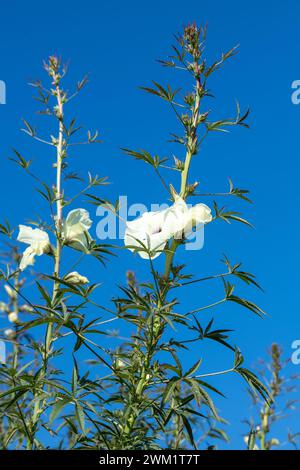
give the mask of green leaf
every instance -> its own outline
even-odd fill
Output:
[[[196,448],[195,441],[194,443],[193,431],[190,423],[187,417],[183,414],[181,414],[181,416],[183,423],[188,435],[191,445],[195,448]]]
[[[22,131],[26,133],[32,137],[34,137],[36,134],[36,132],[34,128],[24,119],[22,119],[23,122],[26,128],[27,129],[22,129]]]
[[[78,421],[81,430],[85,435],[85,418],[83,409],[81,405],[77,402],[76,401],[75,408],[77,421]]]
[[[20,166],[22,168],[26,170],[28,170],[28,169],[32,162],[32,160],[27,160],[15,149],[13,149],[14,152],[16,156],[16,158],[10,158],[10,160],[14,162]]]
[[[188,377],[195,374],[195,373],[198,369],[200,366],[202,362],[202,359],[199,360],[186,372],[185,377]]]
[[[156,169],[160,166],[164,164],[168,159],[169,158],[161,158],[157,155],[153,156],[148,152],[145,150],[136,151],[125,148],[122,148],[123,152],[127,155],[134,157],[136,160],[140,160],[152,166]]]

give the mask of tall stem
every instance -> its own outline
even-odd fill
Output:
[[[196,81],[195,90],[195,99],[192,107],[191,120],[188,126],[186,149],[186,154],[184,166],[181,176],[180,196],[185,200],[188,193],[188,177],[191,161],[193,156],[197,151],[198,138],[197,134],[199,117],[201,90],[200,71],[198,65],[199,56],[196,51],[194,56],[193,70],[194,68]],[[147,388],[149,381],[149,374],[151,367],[151,362],[158,342],[164,329],[165,321],[158,315],[151,319],[151,324],[148,333],[148,337],[145,360],[141,369],[140,374],[135,393],[137,402],[142,404],[145,389]],[[166,260],[164,277],[168,282],[176,250],[180,242],[174,238],[166,254]],[[124,434],[129,437],[140,411],[133,410],[129,410],[124,430]],[[158,308],[162,307],[168,292],[168,283],[162,295],[158,292],[159,303]]]
[[[55,222],[56,232],[56,247],[54,257],[55,259],[53,276],[59,279],[60,271],[62,244],[62,197],[63,197],[61,180],[62,174],[62,166],[64,147],[64,129],[63,120],[64,116],[63,111],[63,102],[59,79],[57,79],[55,89],[55,94],[57,101],[57,108],[56,115],[59,122],[58,131],[56,159],[56,218]],[[53,340],[52,328],[52,324],[50,321],[47,328],[45,344],[45,362],[44,367],[47,367],[48,358],[51,348]],[[55,279],[53,287],[52,303],[55,303],[56,297],[59,290],[59,281]]]
[[[195,98],[195,102],[193,107],[192,116],[192,123],[190,131],[188,136],[187,143],[187,148],[184,166],[183,170],[181,173],[181,177],[180,196],[185,200],[187,196],[188,176],[192,158],[196,151],[198,137],[197,136],[198,123],[200,107],[200,103],[201,85],[200,77],[198,74],[196,77]],[[169,279],[175,253],[179,243],[174,239],[166,255],[165,274],[164,272],[165,279]],[[196,61],[194,65],[197,65]]]
[[[56,91],[58,110],[59,127],[59,131],[57,145],[56,177],[56,228],[57,240],[55,256],[54,277],[58,278],[60,273],[61,254],[62,246],[61,234],[62,230],[62,198],[61,175],[62,170],[63,148],[63,138],[64,134],[63,117],[63,106],[61,92],[60,88],[58,83],[56,86]],[[59,287],[59,282],[55,280],[54,284],[53,295],[53,301],[55,298],[56,294]]]

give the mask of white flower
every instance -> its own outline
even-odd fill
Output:
[[[88,211],[84,209],[74,209],[68,213],[63,225],[63,235],[66,242],[70,244],[75,248],[81,251],[88,251],[88,246],[91,240],[91,237],[88,231],[92,225],[92,221],[90,220]]]
[[[125,369],[127,366],[126,361],[125,363],[122,359],[118,358],[117,358],[114,363],[114,367],[117,369]]]
[[[15,333],[13,329],[7,329],[4,331],[4,335],[9,339],[13,339],[15,337]]]
[[[210,208],[204,204],[198,204],[189,209],[184,200],[180,197],[176,195],[174,204],[165,210],[152,212],[146,212],[140,217],[130,222],[127,221],[127,227],[125,233],[125,237],[124,241],[126,246],[132,251],[137,251],[143,259],[150,259],[143,245],[151,252],[151,259],[158,257],[164,248],[168,240],[172,238],[181,239],[183,235],[187,236],[192,231],[193,227],[210,222],[212,219]]]
[[[11,312],[8,314],[8,318],[9,322],[14,323],[16,323],[18,320],[18,314],[15,312]]]
[[[46,232],[37,228],[33,229],[29,226],[19,225],[19,233],[17,239],[19,241],[28,244],[29,246],[24,252],[19,266],[22,271],[29,265],[34,265],[34,258],[37,254],[38,257],[49,250],[50,243],[48,235]]]
[[[75,271],[68,274],[64,277],[64,280],[69,283],[76,285],[85,284],[89,283],[89,279],[86,277],[81,275],[76,271]]]

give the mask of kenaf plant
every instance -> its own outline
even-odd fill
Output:
[[[298,444],[300,433],[295,433],[287,429],[284,439],[278,437],[278,429],[276,426],[277,422],[285,419],[292,413],[296,411],[298,400],[294,397],[297,390],[297,380],[299,380],[299,375],[288,374],[288,367],[290,360],[284,358],[283,351],[279,344],[273,343],[268,353],[268,359],[260,361],[259,367],[260,375],[264,380],[264,382],[270,391],[271,403],[263,401],[249,389],[249,393],[252,401],[253,409],[252,417],[244,422],[251,428],[249,433],[245,438],[245,442],[249,450],[272,450],[278,448],[285,448],[289,445],[298,450]]]
[[[174,157],[173,167],[166,159],[143,150],[124,149],[125,153],[152,166],[173,204],[163,211],[147,212],[134,221],[127,222],[125,245],[149,264],[149,279],[140,283],[130,271],[127,276],[127,283],[109,307],[97,303],[97,284],[91,283],[85,275],[74,270],[83,260],[94,258],[104,264],[113,247],[94,240],[90,234],[92,222],[86,209],[73,206],[82,195],[94,205],[106,205],[118,215],[118,209],[106,203],[98,188],[107,183],[105,178],[88,174],[87,186],[73,196],[66,193],[67,180],[82,180],[72,168],[72,150],[75,145],[92,144],[98,142],[98,133],[88,132],[86,141],[73,140],[79,129],[75,119],[66,117],[67,106],[86,83],[86,78],[79,82],[74,93],[69,94],[63,86],[67,68],[53,55],[44,65],[50,80],[50,88],[38,81],[32,84],[38,92],[38,99],[43,105],[43,113],[55,120],[57,130],[47,138],[41,137],[33,126],[26,121],[24,131],[34,139],[48,147],[53,156],[52,164],[55,170],[55,181],[49,183],[32,172],[32,162],[16,151],[13,159],[38,185],[37,191],[49,209],[48,215],[19,228],[18,241],[27,244],[17,269],[2,270],[2,279],[31,308],[32,320],[20,322],[13,338],[5,337],[13,343],[30,331],[30,339],[25,357],[13,352],[12,360],[1,366],[1,384],[0,405],[3,429],[9,430],[2,442],[3,448],[43,449],[49,447],[79,449],[150,449],[168,446],[175,449],[200,446],[206,437],[227,439],[226,434],[215,424],[221,420],[211,394],[223,394],[209,382],[210,377],[231,373],[239,374],[269,404],[268,390],[254,373],[243,366],[243,357],[239,349],[228,342],[230,330],[214,326],[213,319],[203,324],[199,316],[200,312],[227,303],[235,303],[259,316],[265,315],[259,306],[236,294],[232,278],[258,287],[255,277],[224,257],[225,272],[213,275],[192,275],[183,264],[184,254],[178,248],[188,243],[195,230],[203,230],[203,225],[219,220],[249,224],[240,214],[213,203],[213,211],[203,202],[188,208],[186,201],[188,197],[236,197],[248,201],[248,190],[235,188],[231,181],[228,193],[197,194],[198,184],[190,181],[191,167],[208,135],[235,126],[246,126],[248,111],[241,115],[239,105],[235,118],[212,121],[204,102],[211,95],[206,82],[235,52],[234,48],[210,65],[204,57],[206,28],[188,25],[173,47],[173,55],[160,63],[165,67],[187,73],[191,80],[191,88],[184,93],[153,81],[153,87],[144,87],[145,91],[162,99],[169,104],[182,128],[181,135],[173,135],[172,140],[180,145],[182,157]],[[191,284],[221,280],[225,292],[221,300],[189,309],[180,303],[177,293]],[[208,373],[202,371],[197,345],[204,340],[212,340],[232,352],[232,363],[226,369]],[[47,255],[50,260],[37,280],[33,274],[34,287],[25,295],[14,288],[14,280],[41,255]],[[133,334],[120,346],[115,346],[104,324],[118,321],[120,331],[128,323]],[[180,182],[176,188],[165,178],[169,171],[179,175]],[[187,367],[181,358],[188,350],[193,359]],[[165,259],[164,271],[154,264],[159,256]],[[98,311],[105,312],[106,317],[94,318]],[[202,434],[199,419],[206,428]],[[2,232],[12,235],[4,225]],[[82,363],[88,359],[87,367]]]
[[[208,377],[233,372],[243,377],[256,392],[268,399],[267,389],[254,374],[243,366],[243,357],[240,351],[227,342],[229,330],[213,327],[213,319],[204,326],[197,316],[198,313],[226,302],[236,303],[260,316],[265,314],[256,304],[235,294],[233,284],[228,281],[228,277],[239,279],[246,283],[258,286],[253,275],[242,270],[240,263],[233,265],[225,258],[227,272],[195,279],[185,269],[185,265],[174,262],[179,245],[185,245],[193,228],[203,230],[203,225],[217,219],[249,223],[236,212],[228,210],[214,203],[214,217],[209,207],[201,203],[188,208],[185,201],[190,196],[200,196],[196,193],[197,183],[190,183],[189,176],[191,164],[209,133],[223,130],[230,126],[244,126],[248,111],[241,116],[239,105],[235,119],[223,119],[213,122],[209,121],[209,112],[203,109],[203,101],[210,94],[207,85],[208,78],[222,66],[224,62],[235,53],[233,48],[210,66],[203,57],[206,29],[191,25],[185,28],[183,36],[177,36],[177,45],[173,47],[174,54],[167,61],[160,61],[163,66],[188,73],[193,81],[192,89],[186,92],[180,101],[180,91],[153,81],[154,87],[142,87],[145,91],[166,101],[174,112],[182,128],[182,135],[173,135],[173,139],[184,151],[184,158],[174,158],[174,166],[170,167],[166,159],[145,150],[124,149],[125,153],[152,166],[174,204],[165,210],[145,213],[138,219],[127,223],[125,243],[128,248],[148,261],[152,280],[139,284],[133,278],[123,290],[123,295],[115,300],[118,316],[132,323],[135,328],[132,338],[115,355],[118,364],[111,382],[119,385],[118,392],[112,395],[113,408],[108,412],[115,426],[105,433],[112,448],[127,449],[158,447],[162,445],[159,437],[171,427],[176,436],[171,441],[174,448],[185,447],[187,439],[192,447],[196,447],[195,433],[199,427],[192,424],[196,416],[208,421],[208,416],[212,415],[216,420],[220,419],[210,393],[222,394],[208,382]],[[181,353],[195,344],[195,350],[191,349],[190,357],[197,356],[197,343],[205,339],[215,341],[234,352],[233,365],[228,369],[210,373],[199,373],[202,360],[199,356],[186,370],[182,364]],[[224,297],[219,301],[187,311],[184,305],[180,306],[176,293],[190,284],[220,278],[225,290]],[[229,192],[206,196],[234,196],[248,201],[247,191],[235,188],[231,181]],[[178,191],[162,175],[169,170],[179,172],[180,183]],[[162,254],[165,258],[165,269],[161,273],[155,268],[153,260]],[[227,438],[225,433],[218,428],[213,437]],[[186,339],[185,327],[190,339]]]

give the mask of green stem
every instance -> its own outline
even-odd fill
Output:
[[[59,80],[58,80],[55,87],[57,102],[57,106],[58,112],[57,116],[59,123],[56,158],[56,218],[55,222],[56,232],[56,247],[54,257],[54,270],[53,275],[55,278],[59,278],[60,272],[61,254],[62,248],[62,239],[61,235],[62,231],[62,189],[61,184],[62,168],[62,164],[64,148],[64,136],[63,113],[63,107],[62,92],[60,88]],[[45,377],[46,375],[49,361],[49,357],[54,339],[53,336],[53,325],[50,321],[47,326],[45,337],[45,344],[43,366],[43,373]],[[42,406],[43,400],[39,399],[35,401],[34,412],[34,416],[35,422],[38,422],[40,416],[45,406]],[[59,290],[59,281],[55,280],[53,285],[52,304],[55,304],[56,297]]]
[[[54,276],[59,278],[60,270],[62,243],[61,237],[62,229],[62,195],[61,178],[62,170],[63,148],[63,138],[64,134],[63,117],[63,106],[61,92],[59,85],[56,85],[56,92],[58,108],[59,116],[58,114],[59,124],[59,131],[57,147],[56,176],[56,220],[57,242],[55,256]],[[56,295],[59,288],[59,282],[55,280],[54,284],[53,295],[53,301]]]
[[[55,222],[56,230],[56,244],[54,269],[53,276],[59,279],[60,271],[62,244],[62,196],[61,177],[62,173],[63,147],[64,126],[63,123],[63,106],[61,90],[58,82],[56,86],[56,91],[58,114],[59,125],[57,145],[56,166],[56,218]],[[50,352],[53,340],[53,334],[52,332],[53,326],[51,322],[47,326],[45,346],[44,368],[47,368],[48,357]],[[59,288],[59,281],[55,279],[53,287],[52,302],[54,304]]]
[[[196,86],[195,101],[192,112],[190,132],[187,141],[187,148],[185,162],[183,170],[181,173],[181,180],[180,195],[184,200],[187,195],[188,177],[192,156],[196,153],[197,145],[197,135],[201,90],[200,76],[196,75]],[[141,372],[140,378],[136,390],[136,398],[138,403],[142,402],[144,391],[149,382],[148,377],[148,373],[153,355],[155,352],[156,345],[160,337],[163,326],[163,321],[158,315],[152,319],[149,334],[146,356]],[[168,281],[169,279],[176,250],[180,243],[177,240],[173,239],[171,246],[166,252],[166,260],[164,278]],[[129,410],[124,429],[124,433],[128,438],[132,431],[133,426],[137,418],[138,411]],[[162,306],[168,292],[168,282],[162,296],[159,292],[159,307]],[[197,61],[195,59],[195,65],[197,65]]]
[[[200,97],[201,85],[200,78],[198,75],[196,78],[196,94],[194,106],[192,114],[192,124],[191,128],[190,133],[187,140],[187,148],[184,166],[181,176],[180,197],[186,199],[187,195],[188,179],[189,171],[193,155],[196,153],[197,141],[197,136],[198,122],[200,107]],[[176,250],[180,243],[174,239],[169,250],[166,254],[166,260],[164,277],[168,280],[169,279]]]
[[[262,420],[262,428],[259,436],[260,444],[260,450],[268,450],[267,442],[266,441],[267,435],[269,431],[269,423],[270,407],[267,403],[263,411]]]

